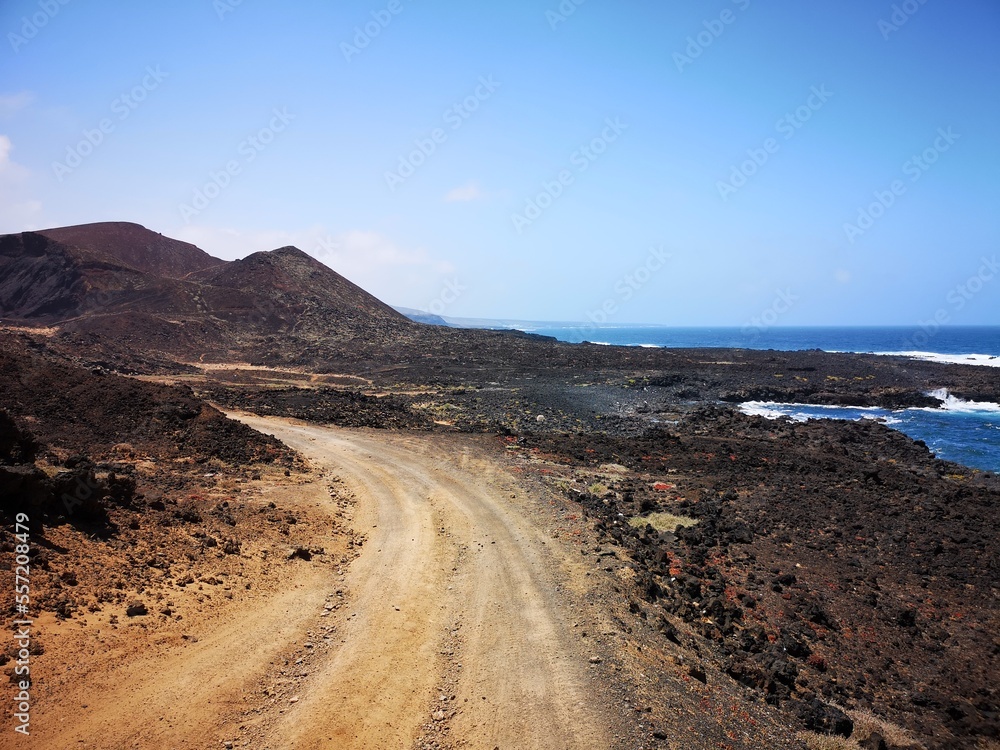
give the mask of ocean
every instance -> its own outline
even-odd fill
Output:
[[[521,329],[575,343],[585,341],[613,345],[682,348],[740,348],[789,351],[816,349],[832,352],[850,352],[903,355],[913,358],[1000,368],[1000,327],[945,327],[935,330],[909,327],[773,328],[767,330],[731,328],[688,328],[645,326],[595,326],[584,324],[534,324]],[[866,409],[752,402],[742,406],[743,411],[772,418],[788,417],[794,419],[877,419],[915,439],[923,440],[937,457],[980,470],[1000,473],[1000,404],[962,401],[942,390],[933,394],[944,401],[944,407],[898,410]]]
[[[909,327],[831,327],[787,328],[777,327],[765,330],[749,328],[711,328],[640,326],[599,326],[584,324],[544,324],[540,323],[518,328],[573,343],[586,342],[631,346],[653,346],[675,348],[744,348],[762,350],[772,349],[787,351],[818,349],[833,352],[890,353],[909,353],[933,356],[983,355],[997,358],[994,364],[1000,367],[1000,327],[943,327],[935,331]]]

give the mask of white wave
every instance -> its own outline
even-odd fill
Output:
[[[927,395],[942,401],[942,407],[917,407],[918,410],[935,412],[942,411],[965,413],[1000,413],[1000,403],[969,401],[954,396],[946,389],[942,388],[927,393]]]
[[[761,416],[767,419],[777,419],[787,417],[793,420],[802,422],[807,421],[808,417],[800,414],[786,412],[776,407],[784,407],[786,408],[794,406],[790,404],[780,404],[773,402],[767,402],[751,401],[740,404],[740,411],[751,416]]]
[[[862,414],[856,421],[866,420],[871,421],[875,421],[889,426],[902,423],[905,421],[897,417],[890,416],[883,414]]]
[[[653,344],[638,344],[634,346],[636,346],[640,348],[663,348],[659,345]]]
[[[840,406],[836,405],[815,405],[792,403],[764,402],[755,401],[742,403],[739,408],[744,414],[761,416],[771,420],[785,417],[797,422],[824,419],[837,419],[854,421],[867,420],[877,421],[887,425],[901,424],[904,420],[891,414],[881,407]],[[859,412],[869,412],[854,416],[847,416]]]
[[[891,356],[906,357],[912,359],[949,364],[963,364],[977,366],[1000,367],[1000,357],[986,354],[946,354],[933,352],[915,351],[906,351],[902,352],[871,352],[879,356]]]

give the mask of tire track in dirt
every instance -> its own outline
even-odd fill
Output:
[[[84,664],[87,674],[42,711],[26,748],[73,747],[107,749],[250,747],[262,749],[406,750],[410,748],[477,748],[509,750],[605,750],[612,747],[592,668],[564,616],[572,619],[567,597],[559,592],[569,555],[511,495],[523,492],[473,441],[456,436],[326,428],[279,418],[232,415],[302,452],[322,475],[336,474],[354,497],[352,528],[367,539],[343,576],[340,565],[290,565],[284,590],[263,594],[219,615],[190,622],[187,641],[161,644],[119,662]],[[328,495],[312,486],[297,491],[299,500],[339,527],[344,513]]]
[[[541,531],[504,499],[509,488],[488,461],[468,454],[443,455],[433,435],[406,435],[316,427],[284,420],[242,417],[251,427],[271,433],[321,467],[336,472],[357,497],[355,526],[370,537],[347,575],[348,603],[339,632],[342,642],[302,686],[301,699],[282,715],[267,738],[271,747],[365,749],[431,746],[476,748],[576,750],[610,747],[599,711],[590,691],[586,656],[580,653],[561,615],[552,569],[557,565]]]

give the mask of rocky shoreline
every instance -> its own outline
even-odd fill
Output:
[[[772,422],[720,409],[697,411],[669,430],[652,430],[640,438],[524,435],[513,439],[514,449],[547,467],[549,478],[580,504],[607,542],[625,549],[635,575],[633,612],[676,639],[684,624],[710,645],[703,659],[793,715],[809,730],[836,731],[844,709],[868,708],[915,733],[931,748],[978,747],[976,738],[998,736],[996,675],[1000,665],[997,542],[992,530],[1000,495],[1000,479],[937,460],[908,438],[875,423]]]
[[[232,431],[202,399],[226,408],[353,427],[495,434],[506,455],[536,469],[544,480],[574,500],[604,543],[615,547],[634,575],[623,594],[631,614],[678,644],[694,637],[702,666],[751,688],[801,728],[822,733],[851,733],[847,711],[868,710],[907,729],[929,748],[981,748],[979,741],[1000,736],[996,675],[1000,673],[999,545],[992,531],[1000,504],[1000,478],[935,459],[923,445],[877,423],[769,421],[740,414],[734,405],[751,399],[896,407],[938,404],[928,392],[939,387],[974,400],[1000,400],[1000,388],[989,369],[820,352],[664,351],[575,347],[500,335],[501,348],[478,350],[463,360],[391,357],[359,367],[343,361],[326,363],[325,374],[234,366],[221,371],[184,365],[160,380],[185,384],[179,388],[124,379],[80,356],[68,362],[59,345],[22,336],[5,339],[6,373],[19,383],[10,415],[20,461],[33,453],[17,422],[34,413],[46,440],[78,448],[81,403],[44,403],[56,381],[72,383],[77,397],[91,403],[108,382],[136,384],[133,405],[150,402],[154,419],[173,427],[177,447],[149,445],[153,431],[138,412],[125,438],[122,420],[104,408],[85,411],[96,450],[132,440],[150,453],[182,449],[239,464],[262,456],[288,463],[270,440]],[[556,361],[497,365],[509,347],[555,347]],[[134,491],[127,474],[102,478],[106,503],[130,508]],[[66,471],[93,472],[93,465],[79,462]]]

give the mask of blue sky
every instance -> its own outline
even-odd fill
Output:
[[[226,258],[294,243],[388,302],[452,315],[577,321],[611,303],[607,322],[742,326],[765,313],[779,325],[919,324],[944,309],[953,324],[999,324],[1000,276],[990,263],[1000,250],[997,177],[1000,173],[1000,6],[992,0],[861,1],[766,4],[760,0],[693,2],[523,2],[483,5],[396,0],[270,3],[259,0],[187,0],[166,4],[63,0],[4,0],[0,13],[0,232],[109,220],[132,220]]]

